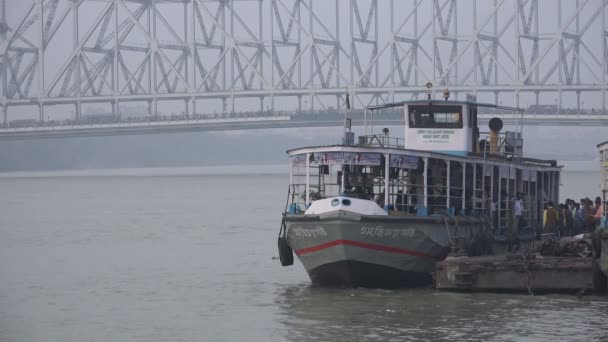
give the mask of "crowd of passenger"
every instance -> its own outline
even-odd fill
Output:
[[[604,208],[600,197],[596,197],[594,201],[588,198],[581,198],[579,202],[568,198],[564,203],[556,205],[552,202],[546,203],[543,214],[543,234],[553,233],[559,236],[572,236],[585,233],[591,233],[601,225],[604,214]]]

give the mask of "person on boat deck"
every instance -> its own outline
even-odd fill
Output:
[[[382,208],[384,208],[384,195],[381,193],[380,193],[375,196],[374,201]]]
[[[552,201],[551,201],[546,204],[543,216],[543,233],[557,233],[558,224],[559,220],[559,214]]]
[[[491,214],[492,200],[488,190],[485,190],[483,194],[482,204],[482,208],[484,211],[484,212],[486,215]]]
[[[523,216],[524,212],[524,205],[522,197],[522,194],[518,192],[516,195],[514,203],[514,207],[513,234],[516,236],[520,235],[519,234],[519,229],[522,225]]]
[[[399,211],[404,211],[406,210],[405,197],[403,194],[403,190],[398,190],[398,192],[396,198],[396,210]]]
[[[446,207],[445,206],[447,197],[445,188],[440,188],[437,185],[430,189],[431,195],[430,195],[428,200],[429,204],[429,207],[434,208]]]
[[[493,227],[496,231],[498,228],[498,224],[499,224],[497,208],[498,206],[498,199],[495,197],[494,197],[491,202],[490,208],[493,226]]]

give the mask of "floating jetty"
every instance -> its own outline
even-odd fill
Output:
[[[435,280],[436,288],[442,290],[455,290],[501,292],[576,292],[592,288],[593,270],[593,258],[583,257],[544,256],[517,254],[507,254],[491,256],[447,258],[436,265]]]

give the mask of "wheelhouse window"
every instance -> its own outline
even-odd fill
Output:
[[[462,106],[409,106],[408,110],[409,124],[409,128],[463,128],[462,111]]]

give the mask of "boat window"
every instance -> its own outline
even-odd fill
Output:
[[[462,113],[462,106],[409,106],[409,128],[463,128]]]

